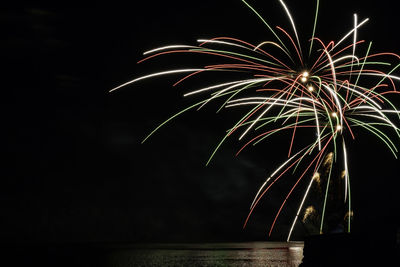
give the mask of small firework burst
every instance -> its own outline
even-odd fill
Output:
[[[306,222],[307,219],[310,219],[311,216],[315,216],[316,211],[314,207],[312,206],[308,206],[310,207],[307,207],[304,213],[302,221],[305,222]]]
[[[243,107],[248,109],[226,133],[211,155],[208,163],[228,137],[238,136],[243,145],[238,154],[250,145],[256,145],[272,136],[285,132],[289,132],[287,159],[269,175],[256,194],[245,222],[245,226],[258,203],[278,180],[291,170],[296,178],[275,215],[269,231],[270,235],[281,212],[292,193],[302,183],[307,185],[288,235],[288,241],[314,181],[324,186],[320,222],[320,232],[323,232],[328,195],[333,192],[331,188],[334,164],[343,171],[339,175],[343,202],[347,210],[347,214],[352,214],[350,181],[346,143],[355,139],[354,128],[361,128],[372,134],[386,145],[396,158],[397,149],[387,132],[392,131],[400,138],[399,128],[392,122],[394,116],[400,117],[399,112],[389,99],[390,95],[398,94],[396,83],[400,78],[393,74],[399,67],[399,55],[387,52],[373,53],[372,43],[357,39],[358,29],[367,23],[368,19],[359,20],[355,13],[353,28],[336,41],[325,42],[316,36],[319,7],[319,0],[317,0],[312,35],[307,38],[309,45],[307,50],[303,50],[294,20],[284,2],[279,0],[290,23],[290,31],[278,26],[274,28],[250,5],[245,0],[241,1],[256,15],[272,34],[272,40],[254,44],[232,37],[218,37],[210,39],[199,39],[197,45],[172,45],[160,47],[144,53],[145,58],[138,62],[143,62],[163,55],[180,54],[210,55],[220,62],[194,68],[174,69],[150,74],[134,79],[116,87],[112,91],[145,79],[166,75],[182,75],[173,86],[175,86],[190,78],[212,72],[232,74],[232,80],[216,83],[214,77],[208,86],[186,93],[185,97],[197,95],[206,96],[200,101],[182,110],[162,123],[144,139],[144,141],[169,121],[190,110],[199,109],[216,100],[222,100],[223,104],[217,110]],[[297,135],[314,137],[305,144]],[[315,213],[315,208],[308,207],[306,213]],[[347,220],[347,231],[350,232],[351,220]],[[295,173],[298,169],[302,169],[299,174]]]
[[[319,172],[315,172],[313,176],[313,180],[318,184],[322,183],[321,182],[320,172],[319,174]]]
[[[341,173],[340,178],[343,179],[346,177],[346,170],[343,170]]]

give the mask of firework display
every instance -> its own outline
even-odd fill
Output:
[[[246,1],[242,0],[245,6],[267,27],[271,37],[269,41],[253,44],[236,38],[220,37],[209,39],[199,39],[197,45],[170,45],[157,48],[144,53],[144,57],[139,63],[161,56],[179,53],[213,57],[212,64],[199,67],[174,69],[149,74],[129,81],[112,89],[112,91],[143,80],[165,75],[180,75],[174,87],[189,78],[214,73],[208,86],[190,91],[183,96],[188,97],[196,95],[203,97],[202,100],[182,110],[162,123],[147,136],[143,142],[169,121],[190,110],[200,109],[206,105],[220,101],[217,110],[239,108],[246,111],[226,133],[209,158],[208,164],[222,144],[229,138],[236,136],[243,144],[238,154],[249,145],[256,145],[274,135],[287,132],[289,137],[287,144],[287,158],[271,173],[260,187],[255,196],[244,224],[246,226],[255,208],[277,181],[286,176],[296,177],[277,210],[269,230],[270,236],[281,212],[294,191],[299,188],[305,188],[286,239],[290,240],[293,230],[297,223],[313,222],[315,232],[323,233],[330,230],[327,206],[328,200],[339,204],[328,209],[342,210],[338,219],[332,219],[336,225],[341,220],[347,231],[351,231],[351,220],[353,213],[347,147],[347,143],[352,141],[357,137],[353,129],[360,128],[373,135],[397,157],[397,149],[391,136],[400,137],[399,129],[393,121],[400,118],[399,112],[388,97],[399,93],[396,89],[396,83],[400,78],[393,73],[400,67],[398,54],[386,52],[373,53],[372,42],[357,39],[358,29],[367,23],[368,19],[359,20],[358,16],[354,14],[354,23],[349,31],[335,41],[326,42],[317,37],[316,30],[318,23],[319,1],[317,0],[311,36],[301,41],[296,25],[287,5],[283,1],[279,0],[290,26],[288,30],[279,26],[273,27]],[[320,195],[318,204],[307,206],[307,199],[312,194]],[[215,81],[219,74],[223,74],[220,81]],[[230,74],[231,80],[225,80]]]

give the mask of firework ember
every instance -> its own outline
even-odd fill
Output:
[[[289,239],[299,217],[304,221],[312,214],[316,216],[316,208],[302,208],[314,185],[320,187],[323,195],[320,207],[319,222],[320,233],[324,232],[324,222],[328,197],[333,191],[332,180],[339,181],[341,186],[342,203],[345,207],[346,228],[350,233],[352,209],[350,176],[346,143],[350,142],[356,138],[353,129],[357,127],[366,130],[382,142],[397,157],[397,148],[389,136],[388,130],[400,137],[399,129],[392,120],[400,117],[394,105],[389,99],[390,95],[398,94],[396,84],[400,78],[394,75],[400,64],[392,64],[400,59],[399,55],[387,52],[372,53],[372,42],[357,39],[358,29],[367,23],[368,19],[359,20],[355,13],[352,28],[335,41],[326,42],[317,37],[316,32],[318,17],[319,1],[317,0],[312,35],[307,37],[307,49],[303,50],[293,17],[283,1],[279,1],[290,23],[290,29],[285,29],[279,26],[273,27],[250,5],[246,1],[242,0],[246,7],[258,17],[271,33],[272,40],[254,44],[234,38],[226,37],[198,40],[198,45],[171,45],[157,48],[144,53],[145,58],[138,62],[143,62],[164,55],[183,53],[212,56],[221,62],[199,67],[168,70],[151,74],[134,79],[112,89],[113,91],[139,81],[165,75],[180,75],[175,86],[190,78],[211,72],[218,73],[231,73],[234,78],[229,81],[216,82],[213,77],[208,86],[190,91],[185,97],[196,95],[205,96],[200,102],[195,103],[166,120],[147,136],[144,141],[165,124],[185,112],[205,106],[218,99],[223,101],[222,108],[230,109],[240,107],[249,108],[226,133],[211,155],[207,165],[228,137],[237,136],[244,144],[237,154],[250,145],[255,145],[275,134],[286,132],[290,133],[287,145],[287,159],[269,175],[256,194],[245,222],[245,226],[258,203],[284,174],[291,172],[295,179],[290,189],[285,194],[285,199],[278,208],[269,230],[270,235],[283,208],[295,189],[302,183],[307,185],[288,235]],[[313,138],[310,142],[303,144],[298,134]],[[335,166],[339,170],[339,179],[333,179]]]

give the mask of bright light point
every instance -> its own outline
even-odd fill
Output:
[[[332,117],[336,118],[337,117],[337,113],[336,112],[332,112],[332,115],[331,113]]]
[[[305,70],[302,74],[301,80],[303,83],[307,82],[308,79],[307,78],[309,75],[310,74],[306,71]]]
[[[342,130],[342,126],[341,125],[337,125],[336,128],[338,131]]]
[[[308,89],[310,92],[313,92],[314,90],[313,86],[309,86]]]

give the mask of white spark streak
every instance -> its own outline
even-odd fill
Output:
[[[343,138],[343,154],[344,158],[345,174],[345,194],[344,202],[348,201],[347,200],[347,195],[348,181],[349,178],[348,173],[348,167],[347,152],[344,140]]]
[[[272,79],[266,78],[261,78],[257,79],[241,80],[225,83],[219,84],[203,88],[197,90],[184,94],[184,97],[196,94],[214,89],[218,88],[235,84],[240,84],[240,83],[244,84],[248,84],[258,82],[263,82],[271,80]]]
[[[206,43],[223,44],[233,46],[234,46],[246,49],[253,50],[245,46],[230,42],[217,40],[207,39],[198,39],[197,42],[200,43]],[[198,48],[200,47],[195,47]]]
[[[189,48],[199,48],[195,46],[183,45],[167,45],[169,46],[165,46],[157,48],[144,52],[143,55],[146,55],[161,51],[166,50],[172,49]]]
[[[281,0],[280,1],[280,2],[285,10],[289,18],[292,25],[292,27],[294,31],[297,41],[299,47],[299,51],[301,51],[301,48],[299,39],[295,25],[294,21],[287,7],[283,1]]]
[[[335,50],[334,49],[348,37],[356,30],[364,24],[369,21],[369,18],[367,18],[355,27],[354,28],[354,29],[349,32],[339,41],[338,41],[336,45],[332,47],[333,48],[329,51]]]
[[[270,180],[273,177],[284,167],[294,158],[307,148],[306,146],[305,148],[304,148],[291,157],[276,169],[267,179],[259,189],[250,207],[250,209],[252,209],[260,193],[265,186]]]
[[[312,178],[303,197],[302,201],[300,205],[294,220],[291,227],[287,238],[287,242],[289,242],[293,229],[297,221],[298,217],[300,213],[306,198],[313,183],[314,179],[315,178]]]
[[[178,73],[190,72],[203,71],[201,70],[207,71],[211,71],[208,69],[180,69],[176,70],[172,70],[155,73],[143,76],[140,77],[127,82],[116,87],[108,91],[110,92],[114,91],[118,89],[133,83],[146,79],[163,75],[173,74]]]

